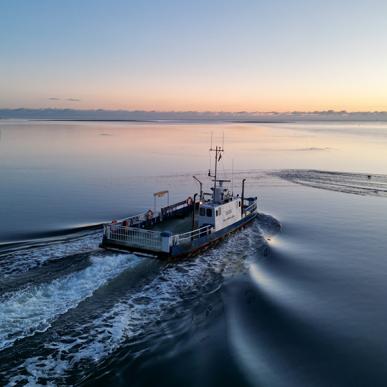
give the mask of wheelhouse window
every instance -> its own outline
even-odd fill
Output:
[[[205,216],[205,208],[201,207],[200,210],[200,216]]]
[[[211,208],[207,208],[206,211],[206,216],[208,217],[212,217],[212,209]]]

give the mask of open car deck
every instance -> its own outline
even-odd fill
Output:
[[[155,231],[169,231],[173,234],[180,234],[192,231],[192,229],[197,227],[197,223],[198,222],[194,221],[195,225],[196,226],[192,227],[193,218],[192,214],[193,208],[187,213],[182,216],[172,217],[168,218],[161,222],[153,225],[148,229]],[[197,218],[198,211],[195,210],[194,218]]]

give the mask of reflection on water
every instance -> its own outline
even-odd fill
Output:
[[[170,189],[172,198],[177,200],[190,194],[197,188],[192,181],[182,178],[183,184],[177,184],[166,177],[180,174],[187,176],[199,173],[205,174],[210,162],[208,150],[212,133],[215,142],[221,142],[224,134],[226,153],[221,169],[230,172],[233,159],[235,171],[241,171],[292,168],[352,171],[370,173],[387,173],[387,154],[385,150],[387,139],[387,125],[364,123],[359,124],[337,123],[310,124],[306,123],[289,124],[197,123],[69,122],[27,121],[0,121],[2,136],[0,158],[0,216],[8,221],[0,223],[0,242],[38,237],[57,231],[100,222],[125,216],[133,211],[140,211],[151,205],[151,192],[161,189]],[[239,184],[240,176],[235,176],[235,185]]]
[[[36,245],[0,252],[0,384],[114,385],[223,386],[348,386],[361,385],[384,386],[387,376],[384,364],[387,360],[386,261],[387,242],[385,238],[387,203],[384,192],[387,170],[386,157],[387,125],[363,123],[263,124],[112,123],[0,121],[0,242],[38,238]],[[81,227],[139,212],[152,204],[152,192],[163,189],[171,191],[171,201],[190,195],[198,189],[191,177],[194,172],[205,181],[211,132],[220,142],[224,131],[226,153],[221,172],[231,177],[231,160],[235,159],[234,187],[239,187],[242,177],[247,177],[247,193],[258,195],[260,215],[253,225],[199,256],[179,262],[162,262],[97,249],[102,231]]]

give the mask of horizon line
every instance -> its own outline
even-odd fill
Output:
[[[317,114],[349,114],[347,115],[356,114],[387,114],[387,110],[355,110],[351,111],[343,109],[339,110],[332,109],[314,110],[299,110],[277,111],[273,110],[269,111],[264,111],[242,110],[237,111],[229,110],[158,110],[136,109],[119,109],[97,108],[81,108],[49,107],[35,107],[37,108],[23,107],[12,108],[6,107],[0,107],[0,112],[32,111],[33,112],[47,111],[70,112],[98,112],[121,113],[141,113],[158,114],[156,113],[164,114],[171,113],[182,114],[186,113],[193,114],[227,114],[242,115],[246,114],[257,115],[279,115],[308,114],[312,115]]]
[[[270,112],[248,111],[167,111],[145,110],[118,110],[96,109],[52,108],[10,108],[0,109],[0,120],[13,119],[56,121],[116,121],[129,122],[172,121],[199,122],[203,121],[212,122],[257,123],[263,124],[268,123],[315,122],[327,122],[331,121],[342,122],[387,122],[387,111],[359,111],[349,112],[345,110],[298,111],[284,112],[268,111]]]

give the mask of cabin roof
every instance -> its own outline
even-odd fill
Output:
[[[212,202],[206,202],[200,205],[201,208],[216,208],[224,205],[229,203],[240,199],[239,197],[232,197],[228,202],[220,203],[215,203],[211,201]]]

